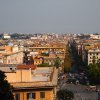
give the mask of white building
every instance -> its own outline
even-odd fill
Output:
[[[90,37],[92,39],[100,39],[100,34],[91,34]]]
[[[5,39],[10,39],[12,37],[8,34],[4,34],[3,37]]]

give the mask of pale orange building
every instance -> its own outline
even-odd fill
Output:
[[[56,91],[58,75],[58,70],[54,68],[50,67],[44,67],[46,68],[41,67],[37,67],[33,65],[19,65],[16,67],[9,67],[9,66],[5,68],[9,68],[8,73],[6,69],[6,73],[5,73],[7,77],[7,79],[14,88],[13,92],[15,99],[16,100],[54,100],[56,95]],[[1,66],[0,68],[1,70]],[[3,70],[4,72],[4,69]]]
[[[12,51],[12,46],[0,46],[0,53],[3,54],[10,54]]]
[[[37,65],[42,64],[43,60],[40,58],[36,59],[35,57],[34,61],[34,65]]]

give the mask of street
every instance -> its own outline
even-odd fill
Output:
[[[86,87],[87,89],[87,87],[83,85],[79,85],[71,84],[64,83],[64,85],[63,83],[60,89],[66,89],[72,91],[74,94],[74,99],[72,100],[98,100],[98,93],[94,91],[87,91]]]

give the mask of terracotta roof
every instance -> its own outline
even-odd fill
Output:
[[[3,57],[3,55],[4,54],[0,53],[0,57]]]
[[[93,46],[96,47],[100,48],[100,43],[96,44]]]
[[[18,64],[17,69],[27,69],[31,68],[32,69],[36,69],[36,66],[34,65],[19,65]]]

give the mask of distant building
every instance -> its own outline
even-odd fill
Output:
[[[100,34],[92,34],[91,33],[90,38],[95,39],[96,39],[100,40]]]
[[[10,39],[12,37],[8,34],[3,34],[3,39]]]
[[[23,64],[23,59],[24,53],[23,55],[23,50],[21,49],[16,45],[12,46],[0,46],[0,63],[5,64]]]
[[[97,63],[100,59],[100,49],[91,49],[93,50],[88,50],[88,59],[87,57],[88,61],[88,65],[92,63]]]
[[[43,60],[41,58],[37,58],[37,60],[35,57],[34,61],[34,65],[37,65],[42,64]]]
[[[11,46],[7,46],[3,45],[5,46],[0,46],[0,53],[3,54],[8,54],[12,52],[12,47]]]
[[[100,62],[100,34],[88,34],[91,36],[87,38],[89,39],[86,38],[82,39],[77,38],[73,40],[76,42],[72,42],[77,51],[77,53],[82,61],[87,65],[95,63]]]
[[[4,56],[0,59],[3,59],[3,64],[23,64],[23,51],[21,51],[19,52],[14,53],[3,55]]]
[[[65,53],[65,48],[63,47],[55,47],[57,46],[53,47],[48,47],[50,46],[46,47],[29,47],[30,54],[32,55],[32,51],[35,56],[36,52],[37,52],[37,57],[36,55],[35,59],[33,55],[34,63],[36,65],[43,63],[42,62],[46,63],[50,63],[48,64],[53,65],[54,64],[55,58],[59,57],[62,65],[63,61],[64,63]],[[41,59],[42,58],[44,59]]]

